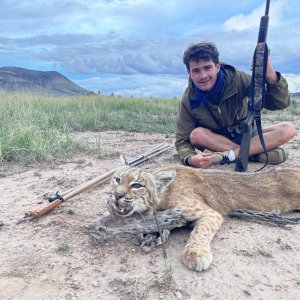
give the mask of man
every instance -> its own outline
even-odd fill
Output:
[[[199,168],[206,168],[215,163],[227,163],[235,161],[238,157],[242,135],[239,122],[247,117],[249,88],[251,80],[250,75],[236,69],[232,66],[219,62],[219,51],[213,43],[204,42],[190,45],[184,52],[183,61],[186,66],[189,76],[189,83],[181,101],[178,116],[175,145],[181,160],[183,164]],[[269,163],[276,164],[284,162],[287,156],[283,148],[279,147],[293,138],[296,133],[294,126],[288,122],[281,123],[269,126],[263,128],[263,135],[269,158]],[[287,81],[279,72],[275,72],[269,57],[266,75],[267,85],[266,100],[263,108],[271,110],[282,109],[287,107],[290,101]],[[257,134],[253,129],[254,133],[251,140],[249,154],[252,160],[264,162],[266,158]]]

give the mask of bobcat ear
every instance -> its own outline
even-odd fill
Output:
[[[122,167],[127,166],[129,165],[123,154],[121,154],[119,158],[118,167]]]
[[[156,185],[158,193],[162,193],[171,183],[174,179],[176,175],[176,170],[170,170],[166,171],[162,171],[155,174]]]

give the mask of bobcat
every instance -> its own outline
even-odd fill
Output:
[[[111,188],[114,196],[111,201],[112,206],[116,214],[126,217],[131,215],[135,212],[140,213],[150,213],[154,210],[163,210],[173,208],[180,209],[184,218],[190,221],[196,221],[195,226],[185,247],[182,255],[183,263],[189,268],[196,271],[202,271],[207,269],[211,263],[213,258],[210,247],[210,243],[223,221],[223,216],[239,208],[262,211],[268,211],[275,210],[283,213],[300,209],[300,170],[291,168],[281,169],[272,169],[258,173],[238,173],[218,170],[196,169],[179,165],[175,165],[164,167],[152,174],[142,169],[127,166],[125,160],[121,158],[121,164],[111,180]]]

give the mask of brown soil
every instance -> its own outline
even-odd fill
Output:
[[[41,202],[45,193],[51,194],[57,191],[62,192],[112,170],[118,160],[119,153],[123,153],[130,159],[163,142],[174,143],[174,137],[156,134],[131,133],[119,131],[108,131],[99,133],[86,132],[76,135],[80,139],[84,139],[91,144],[100,138],[103,143],[104,159],[90,154],[81,154],[67,162],[58,162],[51,164],[11,165],[2,167],[0,171],[1,202],[0,213],[0,299],[48,299],[210,299],[299,299],[300,291],[300,225],[295,225],[284,228],[239,219],[227,218],[212,243],[214,259],[210,269],[202,273],[197,273],[189,270],[181,263],[180,256],[189,234],[187,229],[176,230],[171,235],[166,245],[166,250],[172,269],[172,276],[167,275],[161,246],[146,254],[140,250],[135,237],[127,235],[119,236],[100,245],[95,244],[91,237],[89,225],[98,217],[107,213],[105,204],[109,196],[109,184],[104,184],[89,190],[67,201],[45,216],[35,221],[17,224],[17,220],[29,209]],[[175,148],[140,166],[153,170],[157,167],[172,163],[179,163]],[[290,154],[289,159],[283,166],[299,167],[300,163],[299,147],[300,143],[298,137],[287,145]],[[234,165],[223,167],[233,172]],[[257,163],[249,168],[258,168]]]

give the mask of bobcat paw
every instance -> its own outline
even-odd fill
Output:
[[[212,252],[208,249],[204,249],[193,247],[187,247],[183,252],[183,257],[182,255],[183,262],[186,266],[192,270],[200,272],[205,270],[208,269],[213,259]]]

